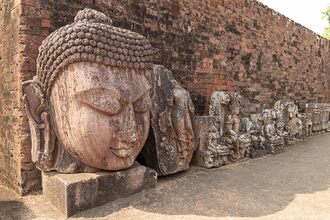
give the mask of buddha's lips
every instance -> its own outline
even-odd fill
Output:
[[[121,142],[115,147],[110,147],[111,151],[117,156],[123,158],[131,156],[134,151],[134,148],[135,144],[131,143],[125,143]]]
[[[115,150],[127,150],[132,149],[135,145],[135,143],[128,143],[124,142],[120,142],[115,146],[111,146],[110,149]]]
[[[134,148],[124,149],[112,149],[110,148],[112,152],[112,153],[121,158],[123,158],[130,157],[134,151]]]

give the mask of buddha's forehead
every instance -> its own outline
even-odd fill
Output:
[[[74,85],[74,92],[77,93],[93,89],[102,88],[108,90],[116,96],[121,99],[127,102],[132,102],[138,99],[144,94],[150,90],[150,85],[147,79],[145,71],[129,69],[128,70],[111,67],[103,66],[105,65],[86,63],[77,63],[69,66],[68,70],[68,76],[66,80],[70,80]]]

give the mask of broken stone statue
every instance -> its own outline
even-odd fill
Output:
[[[282,113],[283,116],[284,126],[283,130],[286,135],[285,139],[286,145],[295,143],[298,140],[303,138],[303,127],[301,119],[299,114],[297,105],[294,102],[290,101],[280,101],[282,100],[275,102],[274,109]]]
[[[229,97],[229,102],[224,106],[225,112],[224,118],[223,131],[223,135],[221,138],[221,143],[227,146],[229,150],[229,156],[228,154],[229,161],[234,162],[246,158],[250,157],[250,153],[249,149],[251,141],[248,135],[244,134],[240,132],[241,124],[240,126],[241,108],[240,104],[241,96],[237,93],[228,93]]]
[[[300,117],[301,115],[302,127],[302,134],[303,138],[305,138],[311,136],[313,133],[312,128],[313,124],[312,119],[312,115],[311,108],[310,108],[308,103],[304,103],[300,105],[299,108],[301,110]]]
[[[330,104],[324,103],[313,103],[309,105],[309,111],[312,115],[312,124],[313,122],[312,128],[313,132],[318,133],[322,133],[330,130]]]
[[[151,127],[151,131],[145,146],[141,153],[141,159],[147,166],[156,170],[159,175],[166,175],[175,173],[189,169],[189,165],[192,158],[192,155],[197,146],[196,129],[194,111],[194,107],[189,92],[181,87],[173,77],[172,72],[168,70],[164,67],[159,65],[155,65],[150,79],[152,90]]]
[[[281,123],[281,116],[280,111],[276,111],[275,109],[265,109],[262,111],[263,129],[263,135],[265,139],[265,145],[268,153],[271,154],[276,154],[282,152],[284,149],[285,145],[283,137],[283,127]]]
[[[265,156],[268,152],[265,145],[265,139],[263,135],[263,130],[262,119],[261,114],[252,114],[247,118],[242,118],[241,129],[243,133],[249,134],[251,139],[250,150],[250,156],[251,158],[255,158],[263,156]]]
[[[199,144],[197,149],[194,153],[193,158],[191,163],[195,165],[207,168],[218,167],[225,165],[229,163],[228,158],[229,150],[227,146],[220,144],[220,122],[218,117],[212,116],[196,116],[197,129],[199,136]]]
[[[220,91],[215,91],[212,93],[209,112],[209,116],[197,116],[196,119],[197,129],[199,137],[199,143],[198,147],[193,156],[192,164],[203,167],[207,168],[218,167],[228,164],[229,148],[225,145],[221,143],[221,138],[224,134],[225,119],[228,112],[227,106],[230,100],[230,97],[228,93]]]
[[[194,154],[192,163],[198,166],[207,167],[205,168],[217,167],[249,157],[250,153],[251,136],[248,132],[243,133],[240,131],[241,125],[241,118],[240,95],[236,93],[230,93],[219,91],[213,91],[211,98],[209,116],[196,116],[199,138],[200,139],[198,148]]]
[[[149,112],[151,105],[151,86],[148,80],[152,71],[152,62],[153,50],[148,40],[139,34],[112,26],[112,20],[104,14],[90,9],[85,9],[78,12],[73,23],[56,30],[45,39],[40,47],[37,62],[37,72],[33,80],[24,82],[22,89],[30,126],[32,143],[32,160],[41,171],[57,171],[61,173],[94,172],[99,170],[116,171],[132,167],[147,138],[150,123]],[[116,184],[125,184],[128,191],[136,191],[135,187],[141,188],[146,185],[155,184],[156,174],[150,169],[140,169],[139,176],[128,181],[116,182]],[[97,195],[99,187],[80,189],[95,192],[85,193]],[[131,171],[120,171],[120,178],[126,175],[130,176]],[[90,204],[86,206],[72,208],[76,211],[96,205]],[[108,172],[109,181],[117,172]],[[102,186],[104,195],[104,187],[108,187],[109,191],[113,190],[110,182],[108,186]],[[72,215],[72,211],[64,210]],[[52,174],[53,180],[57,176]],[[80,200],[75,202],[80,205]],[[135,181],[140,181],[138,185]]]

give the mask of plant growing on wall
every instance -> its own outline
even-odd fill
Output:
[[[328,39],[330,39],[330,6],[329,4],[327,8],[323,13],[322,11],[323,17],[324,20],[325,18],[328,22],[328,26],[327,27],[326,26],[324,30],[323,37],[324,37]]]

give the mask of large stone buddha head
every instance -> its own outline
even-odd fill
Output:
[[[112,26],[111,19],[99,12],[89,9],[84,9],[77,14],[74,23],[60,28],[45,39],[39,49],[37,64],[37,74],[33,80],[25,82],[22,87],[30,124],[32,141],[32,159],[41,170],[57,170],[63,172],[70,172],[87,171],[93,168],[108,170],[117,170],[130,167],[141,150],[146,140],[149,131],[150,87],[148,80],[152,65],[152,49],[150,43],[142,35]]]

